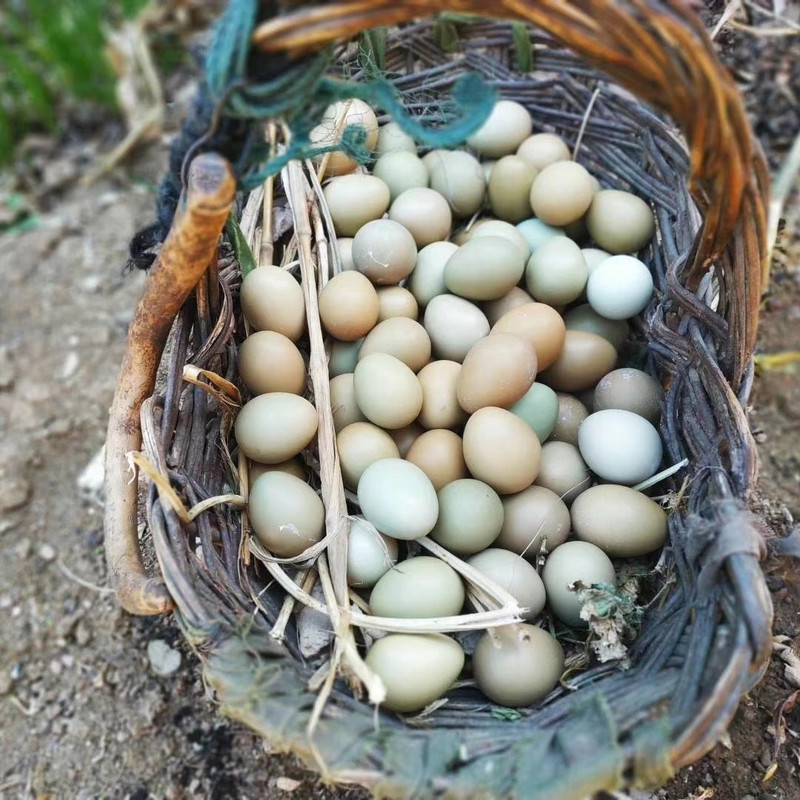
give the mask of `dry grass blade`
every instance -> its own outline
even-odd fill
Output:
[[[242,404],[241,394],[235,385],[216,373],[188,364],[183,369],[183,380],[202,389],[207,392],[213,397],[224,407],[234,411],[238,410]],[[200,379],[205,378],[208,383]]]

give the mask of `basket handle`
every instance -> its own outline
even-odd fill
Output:
[[[105,553],[111,580],[121,605],[130,613],[142,615],[157,614],[171,610],[173,603],[162,579],[148,577],[144,569],[137,533],[137,512],[138,488],[135,470],[132,477],[127,454],[140,448],[142,442],[140,412],[142,404],[153,392],[159,363],[174,318],[216,255],[218,241],[234,200],[235,180],[228,162],[216,153],[205,153],[194,159],[189,169],[186,188],[182,196],[168,237],[158,258],[149,274],[143,295],[136,309],[130,328],[120,376],[109,417],[105,461]]]
[[[721,343],[720,362],[733,386],[738,389],[754,349],[761,291],[768,275],[766,212],[769,180],[765,161],[748,122],[741,96],[732,78],[719,61],[700,20],[683,0],[496,0],[491,5],[491,16],[525,21],[543,29],[646,102],[671,116],[685,134],[691,153],[691,192],[704,220],[688,257],[677,278],[693,292],[712,265],[721,272],[720,281],[727,289],[718,310],[729,322],[728,340]],[[255,31],[252,44],[266,52],[286,52],[296,57],[333,42],[350,38],[367,28],[397,24],[443,11],[487,15],[486,0],[347,0],[340,2],[301,9],[264,22]]]

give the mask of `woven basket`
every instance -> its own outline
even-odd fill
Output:
[[[230,246],[217,243],[234,197],[234,181],[224,159],[204,154],[193,161],[183,198],[135,318],[112,414],[107,449],[106,548],[111,574],[123,606],[133,613],[175,612],[225,713],[302,758],[329,780],[361,784],[386,797],[509,797],[580,800],[600,790],[661,785],[678,769],[703,756],[722,736],[743,694],[760,678],[770,653],[771,604],[759,563],[763,548],[760,525],[746,509],[756,474],[756,457],[744,410],[752,379],[751,358],[766,260],[765,168],[731,78],[721,69],[699,22],[679,0],[615,2],[611,0],[498,0],[492,14],[528,23],[536,68],[532,75],[515,72],[519,33],[508,21],[455,25],[460,41],[456,53],[441,50],[441,21],[406,22],[440,11],[480,13],[485,5],[474,0],[363,0],[302,9],[262,22],[251,41],[255,52],[301,56],[375,26],[399,25],[386,38],[385,69],[409,109],[435,110],[463,71],[478,71],[501,94],[529,107],[536,127],[557,132],[571,147],[581,138],[577,158],[607,187],[626,188],[653,204],[659,234],[642,256],[652,269],[658,291],[637,330],[645,365],[667,388],[661,433],[671,464],[688,458],[690,465],[672,478],[676,510],[670,517],[670,540],[658,563],[659,600],[648,609],[627,670],[605,663],[574,675],[516,721],[501,720],[471,688],[451,692],[445,705],[412,725],[355,698],[344,679],[331,683],[324,703],[318,692],[327,677],[300,657],[287,589],[305,597],[307,571],[290,565],[264,564],[256,558],[239,501],[247,481],[229,454],[231,423],[238,404],[236,352],[244,332],[237,296],[242,273]],[[266,186],[266,217],[261,231],[261,194],[251,195],[241,226],[261,259],[300,260],[305,279],[323,283],[336,267],[312,166],[295,161]],[[142,442],[147,474],[146,517],[162,576],[146,576],[136,534],[137,499],[125,456]],[[313,397],[320,413],[320,460],[331,459],[334,450],[322,341],[311,334]],[[330,535],[340,525],[330,511],[343,496],[335,481],[321,487],[329,511],[330,559],[342,538]],[[343,48],[334,70],[357,80],[360,75],[357,46]],[[332,625],[341,631],[341,614],[332,603]]]

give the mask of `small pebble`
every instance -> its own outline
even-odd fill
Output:
[[[9,475],[0,477],[0,511],[10,511],[22,507],[28,502],[31,492],[31,487],[29,482],[21,476],[17,475],[15,476]]]
[[[295,791],[301,785],[301,781],[300,781],[283,776],[276,778],[276,788],[281,791],[291,793]]]
[[[180,652],[170,647],[166,641],[159,639],[149,641],[147,648],[147,652],[151,667],[156,674],[160,676],[168,676],[175,672],[179,667],[181,663],[181,656]]]
[[[54,547],[44,542],[37,550],[37,554],[43,561],[50,562],[56,559],[57,553]]]

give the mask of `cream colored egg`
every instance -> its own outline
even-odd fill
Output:
[[[359,339],[352,342],[330,341],[329,367],[329,374],[331,378],[344,374],[353,373],[358,362],[358,356],[363,339]]]
[[[376,325],[379,312],[379,304],[376,290],[368,278],[356,271],[346,271],[333,276],[319,293],[319,312],[322,325],[329,334],[340,340],[347,341],[354,341],[363,337]]]
[[[598,335],[579,330],[567,330],[565,336],[563,348],[559,356],[548,369],[540,374],[540,380],[558,391],[574,392],[592,388],[602,377],[614,368],[618,354],[612,344]]]
[[[305,305],[302,288],[296,279],[287,271],[276,266],[260,266],[248,273],[242,282],[240,298],[243,314],[252,327],[258,330],[272,330],[285,336],[293,342],[301,338],[305,330],[306,324]]]
[[[452,228],[452,214],[446,199],[431,188],[413,188],[405,191],[392,202],[389,211],[389,219],[399,223],[411,233],[419,249],[431,243],[447,239]]]
[[[525,265],[517,245],[505,238],[496,236],[472,237],[452,255],[446,264],[444,276],[446,286],[453,293],[471,300],[493,300],[506,295],[519,281],[525,269]]]
[[[588,232],[600,247],[614,254],[634,253],[646,245],[653,237],[655,230],[655,222],[653,213],[649,205],[642,199],[630,193],[617,190],[603,190],[596,193],[586,217]]]
[[[415,320],[418,318],[419,312],[418,304],[412,293],[408,289],[397,286],[384,286],[377,290],[379,305],[378,323],[391,318],[404,317]]]
[[[428,555],[407,559],[386,573],[375,585],[369,599],[370,610],[376,616],[400,618],[433,618],[458,615],[465,601],[464,586],[457,572],[443,561]]]
[[[409,288],[420,306],[425,307],[435,296],[447,293],[444,277],[444,271],[448,260],[458,249],[457,245],[451,242],[441,241],[432,243],[419,250],[415,267],[409,279]]]
[[[496,102],[489,116],[482,126],[472,135],[467,140],[467,144],[484,157],[496,159],[516,152],[521,143],[531,134],[532,128],[531,116],[525,107],[515,101],[501,100]]]
[[[457,480],[467,477],[468,473],[463,454],[463,444],[461,438],[451,430],[440,429],[426,431],[415,439],[405,456],[406,460],[416,465],[427,475],[437,492],[444,486]]]
[[[471,217],[482,207],[486,191],[486,184],[481,166],[477,159],[469,153],[461,151],[434,150],[428,156],[428,165],[430,173],[430,187],[443,196],[449,204],[454,217],[461,219]]]
[[[557,494],[542,486],[533,485],[519,493],[502,498],[504,515],[502,528],[495,543],[497,547],[522,555],[533,561],[539,556],[543,549],[550,552],[563,543],[569,535],[571,527],[570,514],[565,504]]]
[[[416,374],[430,361],[431,351],[431,342],[428,334],[423,326],[414,320],[404,317],[396,317],[381,322],[366,336],[359,354],[359,361],[374,353],[386,353],[393,356],[403,362]]]
[[[583,304],[572,309],[563,316],[567,330],[581,330],[598,335],[610,342],[618,352],[625,343],[628,337],[629,329],[628,323],[623,320],[610,320],[601,316],[588,304]]]
[[[330,397],[335,431],[337,432],[354,423],[365,420],[355,400],[354,377],[353,373],[345,373],[330,379]]]
[[[546,602],[544,585],[535,568],[518,554],[493,546],[468,559],[468,564],[489,578],[512,595],[524,611],[523,618],[533,620],[541,614]]]
[[[581,493],[589,488],[591,480],[589,469],[583,460],[577,447],[568,443],[555,441],[551,441],[544,444],[541,449],[540,466],[536,480],[536,484],[547,488],[563,500],[566,505],[570,505]]]
[[[356,422],[341,430],[336,437],[336,444],[344,483],[348,488],[356,489],[360,478],[366,468],[371,464],[379,460],[387,458],[399,458],[398,448],[388,433],[375,425],[367,422]]]
[[[510,290],[506,295],[496,300],[488,301],[483,304],[483,309],[490,324],[494,325],[509,311],[522,305],[534,302],[532,297],[524,290],[517,286]]]
[[[376,149],[377,155],[383,155],[387,153],[401,151],[405,152],[416,153],[417,149],[416,143],[412,137],[404,132],[396,122],[389,122],[379,128]]]
[[[429,182],[428,170],[424,162],[414,153],[403,151],[396,151],[380,156],[375,163],[373,169],[373,174],[383,180],[389,188],[392,202],[405,191],[412,188],[427,187]]]
[[[469,478],[452,481],[438,490],[439,511],[439,519],[430,537],[450,551],[459,554],[472,554],[480,552],[491,545],[497,537],[503,523],[503,506],[497,493],[485,483]]]
[[[536,300],[555,306],[559,306],[572,302],[582,294],[588,278],[588,271],[583,254],[576,243],[565,237],[556,237],[539,248],[531,257],[526,268],[525,277],[527,290]]]
[[[287,337],[273,331],[256,331],[246,338],[239,350],[238,361],[239,373],[247,388],[254,394],[262,394],[274,391],[302,394],[306,387],[306,373],[304,360],[299,350]]]
[[[353,259],[357,270],[367,276],[376,285],[397,284],[408,276],[414,268],[417,257],[417,247],[412,236],[407,229],[398,223],[388,219],[379,219],[365,224],[355,235],[352,249]]]
[[[492,328],[492,335],[503,333],[522,337],[529,341],[536,351],[539,371],[545,369],[552,365],[561,355],[565,340],[566,332],[563,319],[553,308],[543,303],[533,303],[517,306],[502,316]]]
[[[383,353],[373,353],[358,362],[354,372],[354,384],[356,401],[360,410],[368,420],[381,427],[388,429],[401,428],[416,420],[422,406],[422,389],[414,372],[401,361],[393,356]]]
[[[265,473],[275,471],[288,473],[306,482],[308,477],[307,467],[301,457],[297,457],[275,464],[263,464],[252,460],[249,465],[249,485],[252,485],[259,476]]]
[[[424,316],[424,326],[430,336],[434,352],[437,358],[461,362],[475,343],[489,334],[489,324],[484,314],[477,306],[462,298],[447,294],[435,296],[428,304]]]
[[[553,163],[571,160],[571,153],[565,142],[557,135],[550,133],[537,133],[527,138],[520,144],[516,154],[537,170],[541,170]]]
[[[276,556],[283,558],[293,558],[320,541],[324,533],[324,506],[318,495],[305,481],[285,472],[274,471],[263,474],[252,484],[248,501],[248,514],[254,531],[260,543]]]
[[[352,258],[352,247],[353,239],[349,237],[340,237],[336,240],[342,271],[355,270],[355,265]]]
[[[368,466],[362,474],[358,487],[358,500],[363,516],[380,532],[401,540],[414,540],[426,535],[432,530],[438,517],[438,499],[432,483],[425,473],[415,465],[402,459],[393,458],[378,461]]]
[[[369,152],[375,147],[378,137],[378,124],[375,114],[368,104],[358,99],[346,99],[333,104],[327,108],[319,125],[312,130],[309,136],[312,143],[321,146],[332,146],[341,142],[342,134],[347,126],[358,126],[362,128],[366,136],[364,145]],[[359,165],[342,151],[334,151],[329,154],[326,169],[326,175],[343,175],[354,171]],[[321,162],[325,156],[320,156],[316,161]]]
[[[589,415],[587,407],[577,398],[570,394],[562,393],[557,393],[558,405],[558,411],[556,423],[550,437],[551,441],[561,441],[577,446],[578,442],[578,432],[582,423]]]
[[[491,407],[478,409],[467,421],[463,436],[464,455],[467,466],[473,477],[488,484],[500,494],[511,494],[521,491],[531,485],[538,475],[542,448],[535,434],[526,423],[507,410]]]
[[[531,188],[530,199],[531,206],[536,217],[551,226],[564,226],[581,218],[587,211],[594,196],[594,189],[591,176],[583,166],[571,161],[558,161],[544,168],[536,177]]]
[[[518,246],[523,259],[526,263],[530,257],[531,253],[526,240],[515,226],[508,222],[501,220],[489,219],[485,219],[473,226],[468,237],[473,238],[483,236],[499,236],[503,238],[507,238]]]
[[[517,155],[509,155],[498,160],[492,171],[488,186],[489,202],[493,212],[500,219],[512,223],[521,222],[530,216],[530,191],[538,171]]]
[[[417,374],[423,393],[423,402],[419,417],[419,423],[428,429],[455,429],[466,421],[467,415],[458,403],[456,388],[458,377],[462,367],[459,363],[447,360],[437,360],[429,363]]]
[[[369,221],[381,218],[390,205],[390,190],[383,181],[373,175],[357,174],[337,177],[328,182],[323,191],[334,225],[337,236],[352,237]]]
[[[297,455],[310,444],[317,432],[318,418],[316,409],[309,401],[295,394],[274,392],[260,395],[247,402],[240,411],[235,422],[235,436],[240,449],[249,459],[267,464],[281,463]]]
[[[355,517],[350,519],[350,528],[348,542],[347,579],[350,586],[361,589],[373,587],[377,581],[398,562],[398,543],[393,539],[381,534],[369,523],[361,517]]]

